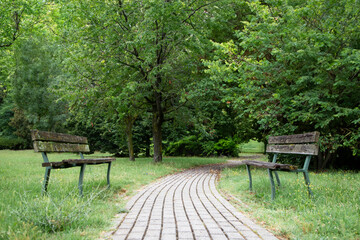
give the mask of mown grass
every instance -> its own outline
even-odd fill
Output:
[[[42,158],[40,153],[35,153],[31,150],[18,151],[0,150],[0,239],[96,239],[111,226],[111,221],[115,214],[122,211],[127,200],[136,193],[136,190],[162,176],[184,169],[202,165],[222,162],[226,159],[212,158],[165,158],[161,164],[154,164],[150,158],[141,158],[132,163],[127,159],[117,159],[111,170],[111,188],[106,190],[106,175],[107,165],[89,166],[85,169],[84,184],[84,198],[79,198],[77,186],[80,168],[71,168],[52,171],[47,196],[41,196],[42,183],[45,169],[41,166]],[[49,160],[58,161],[69,158],[78,158],[73,154],[49,154]]]
[[[219,187],[223,192],[232,194],[242,202],[235,200],[241,210],[271,230],[279,236],[285,239],[360,239],[360,173],[348,171],[332,171],[320,173],[310,172],[311,185],[314,195],[312,200],[308,197],[302,174],[279,172],[279,176],[281,181],[282,186],[276,189],[276,199],[271,201],[270,183],[266,169],[257,169],[253,168],[252,172],[253,180],[253,193],[248,190],[249,185],[248,177],[245,166],[240,167],[231,169],[225,169],[221,174],[221,179],[219,183]]]
[[[248,143],[244,143],[239,145],[238,148],[240,153],[264,153],[264,147],[265,149],[264,143],[259,142],[252,140],[251,139]]]

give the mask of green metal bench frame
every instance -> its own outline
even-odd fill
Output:
[[[50,132],[35,130],[31,130],[31,134],[34,148],[35,152],[41,152],[44,161],[42,165],[44,167],[46,167],[42,190],[42,194],[46,194],[50,177],[51,169],[64,169],[74,167],[80,167],[80,171],[78,187],[80,196],[84,195],[83,194],[83,179],[86,165],[108,164],[107,173],[107,184],[110,188],[110,173],[112,162],[116,160],[115,158],[106,157],[106,158],[85,159],[83,153],[90,152],[88,142],[86,137],[76,136],[67,134]],[[50,162],[47,153],[56,152],[63,153],[68,152],[77,153],[80,155],[80,159],[67,159],[60,162]]]
[[[311,132],[302,134],[279,136],[270,136],[268,141],[268,145],[266,151],[268,153],[274,153],[272,162],[253,161],[249,160],[242,161],[242,163],[246,165],[247,172],[249,177],[249,190],[252,191],[252,179],[250,166],[254,166],[258,167],[267,168],[270,181],[271,185],[271,199],[274,200],[275,198],[275,183],[273,175],[274,172],[278,187],[280,184],[280,180],[277,171],[282,171],[299,173],[303,173],[306,186],[307,186],[309,197],[313,196],[313,193],[310,187],[310,181],[308,169],[312,156],[318,155],[319,149],[317,144],[320,135],[319,132]],[[288,164],[283,164],[277,163],[278,155],[281,154],[288,154],[305,155],[304,166],[300,169],[296,166]]]

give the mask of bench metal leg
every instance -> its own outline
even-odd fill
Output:
[[[42,193],[43,195],[47,193],[47,188],[49,181],[51,170],[53,168],[49,167],[46,167],[45,172],[44,180],[43,182]]]
[[[280,183],[280,181],[277,171],[274,171],[277,182],[278,186],[282,185]]]
[[[268,169],[268,172],[271,185],[271,199],[274,200],[275,198],[275,186],[273,177],[272,170]]]
[[[310,182],[309,175],[307,171],[305,171],[303,172],[304,176],[305,182],[307,186],[309,195],[311,198],[313,195],[313,194],[310,187]]]
[[[112,162],[109,162],[108,165],[107,176],[107,180],[108,188],[110,188],[110,174],[111,166]]]
[[[86,165],[87,164],[85,164],[81,165],[81,166],[79,178],[79,182],[78,186],[79,190],[79,193],[82,198],[83,194],[83,178]]]
[[[249,190],[252,191],[252,179],[250,167],[249,165],[246,165],[247,172],[249,177]]]

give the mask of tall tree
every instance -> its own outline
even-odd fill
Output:
[[[50,41],[46,36],[36,35],[21,42],[15,53],[16,57],[16,68],[12,83],[12,96],[17,107],[23,111],[31,123],[37,128],[47,130],[55,130],[60,127],[64,121],[67,112],[65,102],[57,101],[57,97],[51,89],[56,83],[56,79],[60,74],[59,64],[56,49],[56,45]]]
[[[66,32],[71,32],[75,38],[69,41],[75,48],[78,43],[77,39],[81,40],[82,54],[81,60],[84,61],[84,54],[88,59],[87,66],[79,66],[82,78],[75,80],[83,86],[108,85],[107,89],[116,89],[116,93],[112,90],[112,96],[121,95],[126,86],[132,86],[136,91],[128,97],[128,102],[145,101],[147,108],[152,114],[152,131],[154,146],[154,162],[162,162],[162,124],[167,120],[166,116],[170,113],[177,110],[184,102],[180,101],[189,84],[194,81],[194,76],[199,70],[199,59],[207,42],[205,37],[209,30],[209,24],[215,20],[222,7],[216,8],[211,6],[218,1],[201,0],[197,1],[166,1],[162,0],[124,1],[119,1],[73,1],[62,8],[63,13],[72,13],[68,18],[68,27]],[[93,67],[101,65],[101,73]]]
[[[334,156],[336,151],[341,148],[347,147],[353,150],[354,154],[359,154],[360,134],[359,130],[360,116],[359,106],[360,92],[360,37],[359,32],[360,6],[358,1],[334,1],[311,0],[307,1],[256,1],[248,3],[255,15],[249,18],[244,31],[237,32],[237,40],[219,45],[219,60],[210,63],[210,71],[215,75],[225,76],[228,82],[236,81],[239,85],[238,92],[233,101],[243,113],[242,115],[251,119],[258,126],[257,131],[260,135],[297,133],[316,130],[320,131],[322,136],[321,141],[322,154],[318,161],[318,168],[324,168]]]

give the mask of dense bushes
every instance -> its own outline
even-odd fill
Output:
[[[165,150],[165,154],[171,156],[231,156],[236,156],[238,152],[237,151],[237,147],[235,141],[231,138],[221,139],[217,141],[206,140],[198,138],[193,135],[185,137],[178,141],[174,142],[170,142],[168,146]]]
[[[20,138],[16,138],[0,137],[0,149],[7,149],[16,150],[25,149],[26,144],[26,140]]]

